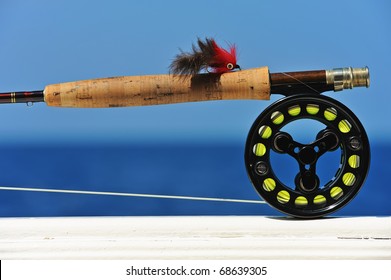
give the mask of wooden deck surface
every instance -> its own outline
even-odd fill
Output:
[[[178,217],[104,217],[50,218],[0,218],[0,259],[153,259],[298,259],[391,259],[391,217],[341,217],[312,220],[256,216],[182,216]]]

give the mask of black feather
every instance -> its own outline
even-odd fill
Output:
[[[181,53],[175,56],[169,68],[171,73],[175,75],[194,75],[198,73],[203,70],[206,71],[209,66],[210,59],[216,54],[213,47],[213,39],[206,38],[204,42],[198,38],[197,42],[198,46],[192,45],[192,52],[184,52],[180,49]]]

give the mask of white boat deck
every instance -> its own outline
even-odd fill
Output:
[[[259,216],[182,216],[178,217],[95,217],[39,218],[0,218],[0,259],[135,259],[220,259],[367,259],[391,259],[391,217],[378,217],[328,218],[313,220],[300,220],[289,218],[278,218]]]

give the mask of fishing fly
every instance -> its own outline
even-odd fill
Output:
[[[186,52],[182,51],[175,57],[170,66],[170,73],[177,75],[194,75],[199,73],[202,71],[221,74],[233,71],[236,69],[240,69],[240,67],[237,63],[237,51],[235,45],[229,45],[229,49],[227,50],[218,45],[213,38],[206,38],[205,40],[198,38],[197,45],[192,45],[192,52]]]

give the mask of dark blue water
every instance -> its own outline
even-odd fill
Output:
[[[91,145],[81,144],[76,146],[63,144],[46,147],[37,145],[3,145],[0,149],[0,186],[10,186],[120,192],[233,198],[250,199],[260,199],[247,177],[243,159],[244,145],[239,144],[193,145],[161,144],[157,143],[145,145],[134,144],[124,145],[95,144]],[[98,216],[121,215],[283,215],[267,205],[259,204],[247,204],[142,198],[117,197],[89,195],[42,193],[0,190],[0,217],[29,216]],[[391,166],[391,145],[372,144],[372,158],[370,174],[363,188],[355,199],[335,214],[352,216],[365,215],[391,215],[391,190],[390,186]],[[283,177],[292,171],[277,159],[275,164],[281,164],[278,175]],[[326,165],[321,166],[325,173],[335,172],[335,166],[331,172]]]

